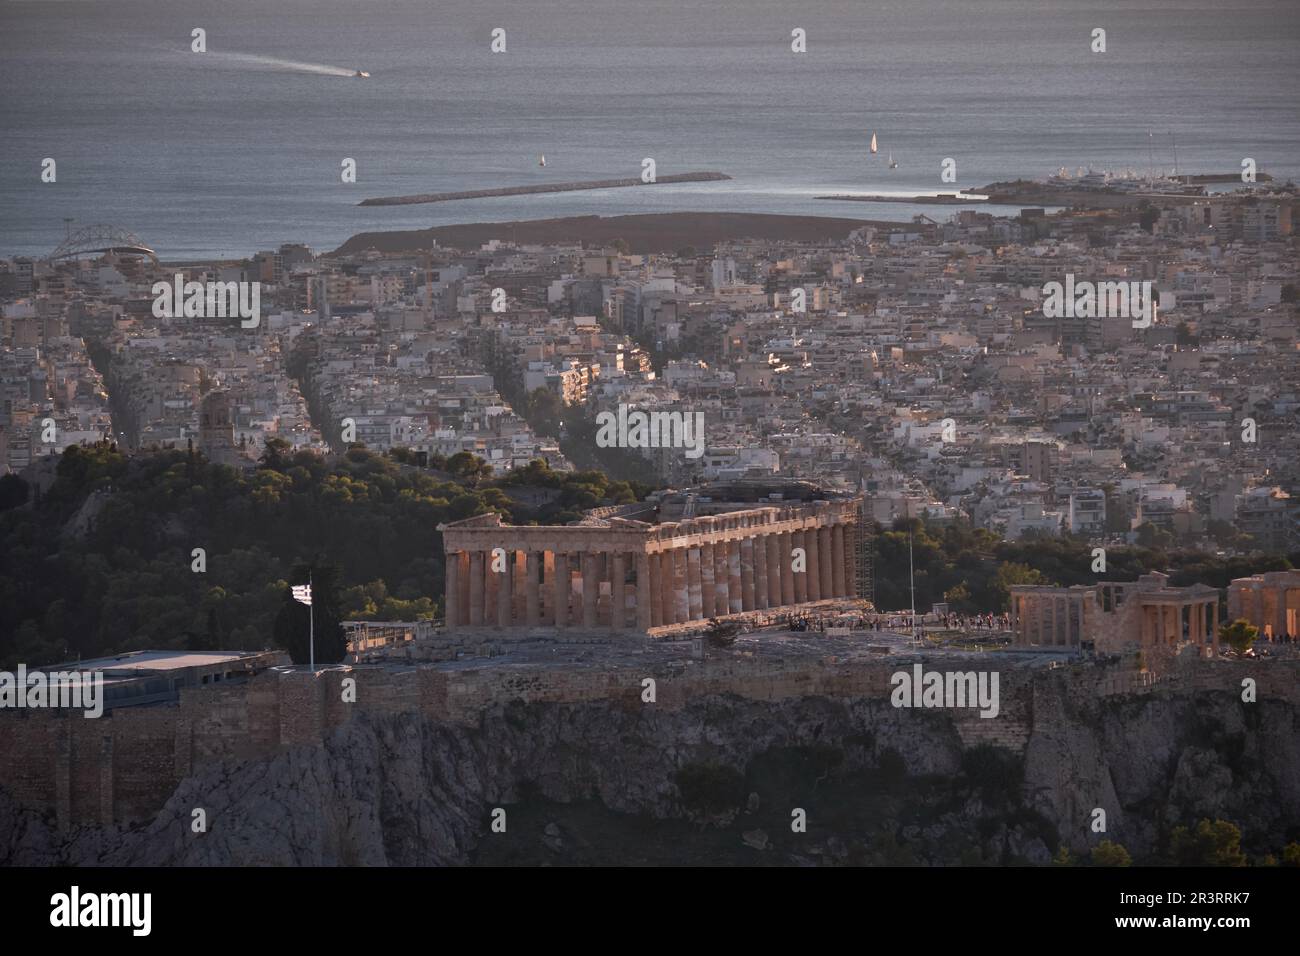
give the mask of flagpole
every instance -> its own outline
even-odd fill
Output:
[[[916,614],[913,557],[912,530],[909,526],[909,574],[911,593],[911,619],[912,641],[914,645],[917,641],[916,628]]]
[[[315,670],[314,663],[314,595],[311,591],[311,574],[309,571],[309,592],[310,598],[309,605],[309,652],[310,668],[313,674]]]

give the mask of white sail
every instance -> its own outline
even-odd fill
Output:
[[[878,151],[876,134],[873,132],[870,145],[870,151],[873,155]]]
[[[546,159],[543,153],[539,158],[539,166],[544,167],[546,166]]]

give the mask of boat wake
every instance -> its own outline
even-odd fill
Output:
[[[248,69],[347,77],[353,77],[357,75],[355,70],[336,66],[308,63],[263,55],[210,50],[202,56],[237,67],[243,67]]]

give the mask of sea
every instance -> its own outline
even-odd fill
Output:
[[[0,0],[0,255],[48,255],[71,231],[102,222],[135,233],[167,260],[246,255],[291,241],[328,251],[360,231],[597,214],[728,211],[908,220],[915,214],[950,217],[950,206],[827,202],[817,196],[856,192],[906,196],[974,189],[994,181],[1044,177],[1062,168],[1239,173],[1244,157],[1281,180],[1300,178],[1300,0],[510,0]],[[490,198],[422,206],[361,207],[366,197],[641,176],[643,159],[654,158],[657,175],[717,170],[731,181]],[[356,183],[341,181],[347,159],[356,161]],[[46,158],[55,160],[55,182],[41,181]],[[955,161],[956,182],[940,179],[946,159]],[[806,35],[806,53],[791,50],[796,29]],[[204,30],[205,53],[192,50],[194,30]],[[496,30],[504,31],[505,52],[491,51]],[[1105,52],[1093,52],[1098,29],[1105,31]]]

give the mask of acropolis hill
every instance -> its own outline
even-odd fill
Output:
[[[883,825],[917,862],[1047,862],[1061,847],[1084,854],[1100,839],[1086,826],[1095,807],[1108,811],[1108,835],[1139,856],[1156,852],[1172,824],[1213,815],[1238,822],[1250,847],[1273,853],[1300,820],[1300,658],[1279,642],[1262,659],[1225,656],[1217,643],[1218,591],[1203,586],[1171,587],[1163,573],[1089,587],[1013,587],[1011,632],[974,645],[868,627],[857,500],[803,484],[741,484],[712,492],[666,493],[649,502],[594,511],[567,526],[509,526],[494,515],[444,525],[449,587],[446,624],[353,624],[348,662],[310,672],[275,653],[129,655],[82,664],[113,677],[103,719],[50,710],[0,714],[0,863],[397,864],[589,860],[614,863],[645,849],[633,820],[653,819],[665,837],[654,846],[706,848],[714,861],[763,850],[793,800],[814,819],[807,845],[771,844],[792,863],[811,853],[827,862],[891,862],[893,851],[874,842]],[[991,720],[972,707],[899,708],[891,697],[897,673],[997,673],[1000,699]],[[1228,606],[1272,635],[1294,627],[1300,574],[1280,571],[1233,581]],[[495,840],[486,823],[497,806],[519,819],[509,839]],[[598,824],[612,841],[595,846],[581,834]],[[212,822],[206,833],[190,828],[196,808]],[[689,860],[684,848],[660,862]],[[751,633],[719,632],[727,622]],[[1167,806],[1159,819],[1141,808]]]
[[[1300,668],[1295,660],[1213,661],[1182,654],[1161,674],[1137,670],[1132,660],[1057,664],[1058,656],[1037,651],[976,654],[913,649],[901,634],[864,637],[774,631],[743,637],[726,649],[675,642],[515,642],[496,657],[457,658],[448,638],[435,636],[399,645],[388,659],[307,673],[302,667],[272,666],[243,679],[183,689],[172,705],[115,708],[100,720],[43,712],[0,720],[0,757],[8,768],[0,799],[0,863],[248,864],[467,863],[510,847],[529,860],[545,822],[559,819],[574,838],[594,824],[589,813],[614,814],[604,829],[642,816],[681,836],[661,845],[686,847],[699,822],[749,827],[760,821],[775,835],[791,804],[811,808],[815,851],[876,863],[870,835],[887,826],[925,862],[958,862],[958,853],[991,862],[1046,862],[1060,844],[1084,854],[1098,839],[1086,826],[1093,807],[1107,808],[1110,836],[1140,855],[1160,845],[1162,824],[1140,809],[1159,801],[1172,821],[1207,814],[1237,821],[1251,846],[1275,848],[1300,819],[1300,754],[1296,734]],[[922,659],[930,670],[997,670],[1002,681],[999,716],[987,721],[974,710],[900,710],[890,705],[891,675]],[[965,790],[977,766],[996,766],[1008,789],[997,801]],[[512,813],[511,843],[493,844],[487,824],[494,806]],[[692,780],[740,780],[736,809],[725,794],[704,798]],[[772,777],[772,760],[806,768],[812,760],[816,774]],[[905,821],[931,805],[936,815],[923,832],[905,831]],[[912,795],[906,817],[886,796],[904,784]],[[209,832],[191,830],[194,809],[205,809]],[[737,830],[724,842],[724,858],[742,848]],[[1241,700],[1245,678],[1255,681],[1256,703]],[[602,844],[602,862],[620,862],[620,849]],[[760,794],[761,810],[742,810],[749,791]],[[955,799],[967,808],[957,815],[941,810]],[[629,830],[617,846],[639,847]],[[449,659],[418,663],[421,652]]]
[[[1226,657],[1217,643],[1219,591],[1204,586],[1172,587],[1163,573],[1085,587],[1013,586],[1011,631],[972,645],[861,625],[872,619],[859,498],[829,493],[808,482],[741,481],[593,511],[571,525],[508,526],[493,514],[442,526],[449,586],[445,624],[352,624],[348,662],[311,672],[277,653],[134,654],[77,665],[109,675],[107,712],[100,720],[51,709],[0,714],[0,863],[459,863],[531,856],[534,844],[492,843],[485,823],[493,806],[591,827],[590,813],[649,816],[666,827],[756,825],[764,810],[728,808],[742,782],[779,819],[786,799],[814,808],[842,788],[849,807],[815,809],[820,852],[828,861],[882,862],[869,837],[883,821],[921,862],[1046,862],[1060,846],[1085,854],[1098,838],[1085,826],[1093,808],[1107,809],[1110,835],[1138,854],[1155,852],[1170,821],[1207,815],[1237,820],[1255,846],[1271,851],[1300,819],[1300,658],[1272,635],[1296,632],[1300,572],[1272,572],[1233,581],[1227,609],[1258,624],[1270,647],[1264,658]],[[998,674],[999,700],[991,720],[974,708],[900,709],[891,699],[895,676],[919,666],[931,672]],[[924,831],[911,832],[886,796],[898,782],[936,815]],[[962,789],[989,777],[1007,782],[1000,804]],[[189,828],[195,808],[213,821],[206,834]],[[1171,807],[1163,823],[1140,809],[1155,801]],[[792,761],[804,769],[773,778],[773,762]],[[967,816],[943,815],[954,800],[967,802]]]

